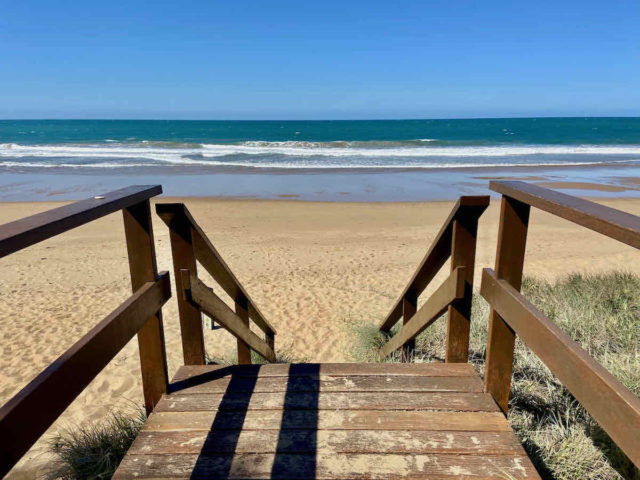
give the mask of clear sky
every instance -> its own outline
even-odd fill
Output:
[[[591,115],[640,115],[640,0],[471,1],[331,1],[327,0],[269,1],[216,0],[196,1],[61,1],[0,0],[0,118],[145,118],[268,119],[415,118]]]

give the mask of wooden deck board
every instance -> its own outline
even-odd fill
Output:
[[[394,478],[465,479],[540,479],[535,469],[493,399],[482,391],[482,383],[469,364],[303,364],[299,365],[192,366],[179,368],[170,392],[162,398],[117,471],[114,479],[189,478],[298,479],[388,479]]]
[[[479,377],[443,377],[380,375],[369,376],[365,375],[334,375],[279,377],[235,377],[230,375],[210,381],[205,374],[182,382],[172,388],[172,392],[186,394],[213,393],[225,393],[230,391],[242,393],[301,392],[385,392],[431,392],[440,391],[481,393],[484,388]]]
[[[155,408],[155,412],[163,412],[233,410],[281,410],[285,408],[294,409],[341,410],[347,405],[350,409],[385,410],[438,410],[498,412],[499,408],[491,398],[483,393],[455,392],[430,392],[429,396],[421,392],[385,392],[301,392],[288,399],[286,392],[254,393],[248,398],[245,393],[205,394],[192,395],[186,394],[174,394],[163,398]]]

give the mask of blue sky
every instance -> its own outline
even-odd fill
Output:
[[[591,0],[519,1],[372,1],[187,1],[121,2],[0,0],[0,118],[163,118],[230,119],[419,118],[592,115],[640,115],[640,1]]]

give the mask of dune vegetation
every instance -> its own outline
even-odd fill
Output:
[[[511,388],[509,421],[542,477],[546,479],[640,479],[639,472],[607,435],[538,358],[521,340],[516,341],[513,379]],[[640,396],[640,276],[623,273],[612,273],[604,275],[586,275],[574,274],[553,283],[525,277],[522,290],[525,296],[585,349],[610,372],[635,394]],[[488,324],[489,306],[481,296],[474,295],[470,341],[470,359],[481,376],[484,369]],[[352,354],[355,361],[379,361],[377,351],[389,337],[379,331],[374,324],[366,322],[353,322],[351,326],[355,334]],[[413,362],[443,361],[446,329],[446,321],[439,319],[417,337]],[[400,362],[400,356],[398,352],[383,361]],[[397,324],[391,334],[400,328]]]
[[[54,461],[50,464],[44,477],[48,480],[60,479],[65,480],[103,480],[110,479],[144,424],[146,417],[142,409],[133,414],[125,412],[113,412],[102,421],[96,424],[68,428],[50,440],[49,448],[54,457]]]

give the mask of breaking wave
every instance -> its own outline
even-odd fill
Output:
[[[103,142],[70,144],[48,144],[34,145],[11,143],[0,144],[0,168],[7,170],[51,168],[66,169],[112,169],[169,167],[178,168],[233,167],[287,169],[372,169],[416,168],[420,169],[511,166],[576,165],[601,164],[640,161],[640,145],[586,145],[464,144],[441,141],[434,139],[421,139],[397,141],[343,141],[321,142],[289,141],[250,141],[235,143],[193,143],[148,141],[118,142],[110,139]]]

